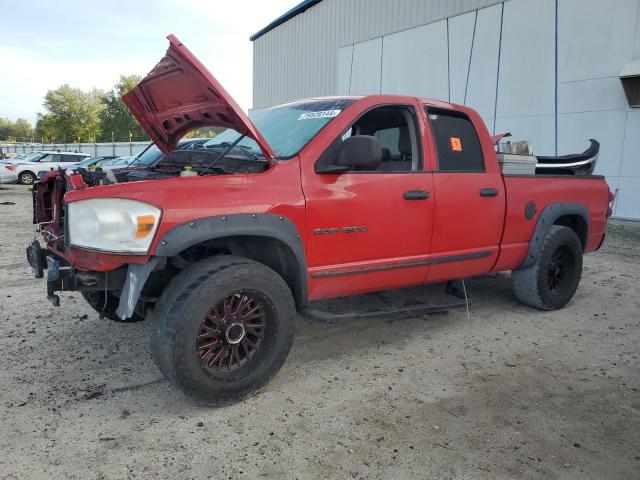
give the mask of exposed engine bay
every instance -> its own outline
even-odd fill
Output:
[[[154,164],[150,166],[141,165],[137,166],[135,160],[128,167],[109,170],[100,168],[92,169],[78,168],[78,172],[89,186],[105,185],[147,180],[158,180],[183,176],[220,175],[239,173],[261,173],[268,169],[268,164],[263,158],[241,147],[235,147],[229,151],[225,148],[213,148],[193,150],[177,150],[163,156]]]

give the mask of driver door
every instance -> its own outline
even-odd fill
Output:
[[[309,296],[311,300],[356,294],[423,283],[428,271],[431,230],[433,219],[433,175],[423,170],[423,125],[414,105],[392,104],[363,111],[352,124],[344,125],[344,121],[338,134],[317,162],[302,160],[303,176],[303,190],[306,200],[306,230],[309,276]],[[335,154],[340,145],[349,135],[369,135],[378,139],[383,151],[383,160],[378,164],[355,168],[343,173],[316,173],[314,165]]]

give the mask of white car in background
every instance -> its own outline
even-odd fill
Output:
[[[0,184],[13,183],[18,180],[18,175],[16,169],[14,165],[8,162],[0,162]]]
[[[61,167],[66,168],[71,167],[89,157],[90,155],[83,153],[52,151],[42,151],[25,162],[17,163],[16,168],[18,176],[18,182],[22,184],[33,184],[38,178],[39,174],[54,169]]]

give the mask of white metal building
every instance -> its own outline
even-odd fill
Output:
[[[640,20],[640,0],[306,0],[251,37],[254,44],[254,108],[271,106],[295,99],[321,95],[391,93],[413,95],[467,104],[481,112],[491,132],[512,132],[515,140],[531,140],[536,154],[547,155],[577,153],[587,149],[590,137],[601,141],[601,154],[596,173],[604,174],[617,195],[614,216],[640,220]]]

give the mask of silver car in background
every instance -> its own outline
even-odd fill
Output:
[[[13,183],[17,182],[18,178],[18,174],[14,165],[10,163],[6,162],[0,162],[0,185],[2,184]]]

